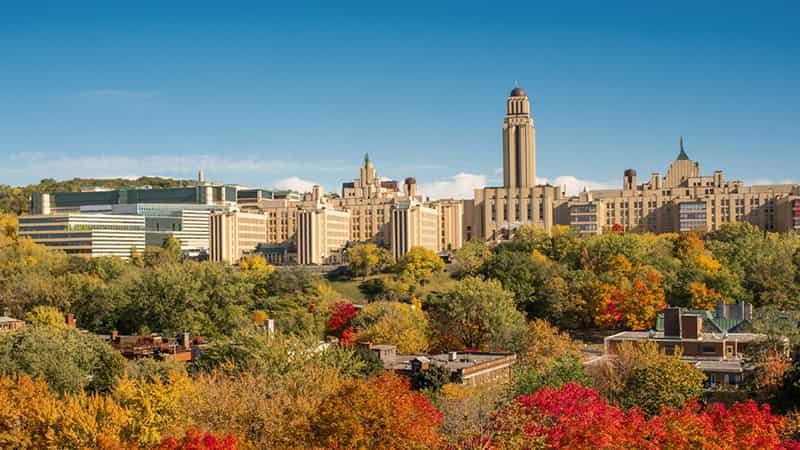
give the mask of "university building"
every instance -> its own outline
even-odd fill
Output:
[[[500,240],[507,239],[511,231],[520,225],[529,224],[541,227],[549,233],[555,221],[556,205],[564,199],[563,191],[557,186],[536,185],[536,166],[535,125],[532,117],[529,98],[522,88],[515,87],[507,99],[507,107],[502,129],[503,187],[487,187],[475,190],[474,200],[464,202],[464,239]]]
[[[622,189],[614,189],[586,191],[568,201],[569,215],[569,224],[582,234],[599,234],[616,226],[621,230],[660,233],[699,231],[714,231],[724,224],[738,222],[748,222],[768,231],[800,231],[800,185],[784,184],[747,186],[743,182],[726,180],[721,169],[710,175],[702,175],[699,163],[690,159],[685,150],[681,138],[679,154],[667,169],[666,174],[653,173],[647,182],[640,183],[635,169],[625,169],[622,180]]]

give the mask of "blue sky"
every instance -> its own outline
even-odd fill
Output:
[[[331,190],[355,176],[364,152],[369,152],[381,176],[396,178],[414,176],[434,196],[450,190],[462,194],[481,183],[496,184],[500,178],[500,131],[507,93],[517,80],[532,99],[537,131],[537,175],[550,181],[567,182],[571,187],[617,185],[625,167],[637,168],[641,174],[664,170],[677,151],[679,135],[686,136],[688,153],[708,172],[723,168],[729,177],[752,182],[800,181],[800,74],[800,36],[797,3],[663,2],[663,6],[642,6],[642,2],[526,2],[491,5],[487,2],[337,2],[226,3],[218,7],[196,2],[136,2],[137,6],[119,7],[117,2],[19,2],[21,6],[3,5],[0,23],[0,183],[16,185],[52,178],[154,175],[193,177],[201,167],[209,180],[259,186],[301,186],[314,181]]]

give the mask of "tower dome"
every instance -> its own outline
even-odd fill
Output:
[[[510,96],[511,97],[522,97],[527,96],[525,92],[521,87],[517,86],[511,91]]]

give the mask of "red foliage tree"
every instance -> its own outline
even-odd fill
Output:
[[[677,409],[663,408],[660,414],[648,419],[636,408],[626,411],[608,404],[596,391],[574,384],[567,384],[557,390],[545,387],[531,395],[517,398],[513,405],[500,413],[496,418],[494,434],[485,447],[498,449],[513,448],[596,449],[690,449],[745,450],[768,449],[799,450],[798,442],[785,440],[786,427],[784,418],[772,414],[768,405],[759,406],[753,401],[735,404],[729,408],[719,403],[704,409],[694,400]]]
[[[327,330],[332,334],[339,337],[341,345],[352,345],[354,338],[354,333],[351,325],[351,321],[358,311],[353,304],[344,300],[338,300],[331,308],[326,324]]]
[[[208,432],[203,433],[202,431],[195,429],[188,429],[182,439],[178,440],[174,438],[167,438],[161,443],[160,450],[233,450],[237,449],[235,439],[229,435],[221,439]]]

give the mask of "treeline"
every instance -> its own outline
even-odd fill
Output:
[[[41,180],[38,184],[17,187],[0,184],[0,212],[13,213],[18,215],[29,212],[29,204],[32,193],[37,193],[77,192],[86,187],[98,187],[110,189],[133,188],[147,186],[151,186],[155,188],[169,188],[181,186],[191,186],[197,183],[193,180],[182,180],[158,177],[140,177],[136,179],[114,178],[105,179],[83,178],[75,178],[68,180],[59,181],[49,178]]]

